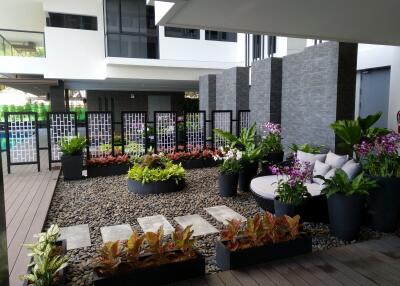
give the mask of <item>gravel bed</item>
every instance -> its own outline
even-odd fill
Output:
[[[236,198],[221,198],[218,194],[218,168],[212,168],[187,170],[187,186],[183,191],[175,193],[142,196],[127,192],[126,176],[100,177],[77,181],[64,181],[60,179],[57,185],[47,217],[45,228],[52,224],[57,224],[61,227],[71,226],[79,224],[89,224],[92,246],[82,249],[68,250],[70,260],[67,272],[68,285],[92,285],[92,270],[91,266],[92,260],[97,254],[96,250],[102,245],[100,227],[121,224],[130,224],[132,228],[141,231],[136,219],[140,217],[161,214],[165,216],[171,224],[175,226],[174,217],[190,214],[198,214],[219,229],[223,226],[209,215],[203,208],[218,205],[226,205],[246,217],[250,217],[261,211],[250,193],[240,193]],[[327,225],[306,223],[303,227],[314,235],[313,244],[314,250],[320,250],[345,244],[344,242],[329,235],[329,229]],[[206,258],[207,265],[206,270],[208,274],[219,270],[215,264],[215,241],[219,236],[215,234],[197,238],[196,247]],[[367,229],[362,229],[361,240],[380,237],[380,234]]]

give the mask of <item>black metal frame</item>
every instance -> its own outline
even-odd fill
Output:
[[[177,112],[175,111],[154,111],[154,115],[153,119],[154,123],[154,142],[155,140],[154,147],[154,151],[157,152],[157,147],[158,143],[157,136],[157,120],[156,120],[158,112],[159,113],[175,114],[175,147],[177,151],[178,145],[178,131]]]
[[[203,114],[203,124],[202,122],[204,132],[203,133],[203,149],[206,149],[207,145],[207,140],[206,117],[206,111],[201,110],[197,112],[184,112],[184,124],[185,142],[185,151],[187,151],[187,141],[188,143],[187,136],[187,124],[186,115],[189,114]]]
[[[212,126],[211,130],[212,138],[212,147],[216,148],[215,147],[215,136],[214,132],[215,124],[215,114],[218,113],[229,113],[230,115],[230,125],[229,132],[232,133],[232,125],[233,119],[232,114],[233,114],[232,110],[213,110],[212,113],[212,122],[211,120]]]
[[[110,114],[111,116],[111,143],[112,155],[114,155],[114,127],[113,114],[112,112],[104,111],[88,111],[84,114],[86,115],[85,121],[86,129],[86,138],[87,140],[86,145],[86,149],[87,153],[86,155],[87,159],[90,159],[90,145],[91,139],[89,135],[89,114]]]
[[[35,112],[6,112],[4,113],[5,119],[5,128],[6,142],[7,164],[7,171],[9,175],[11,172],[11,166],[14,165],[20,165],[37,164],[38,172],[40,172],[40,155],[39,144],[38,123],[38,114]],[[36,143],[36,147],[37,161],[27,162],[17,162],[15,163],[11,162],[10,146],[9,133],[9,120],[8,120],[10,115],[17,115],[22,116],[27,115],[29,116],[33,115],[34,117],[35,129]]]
[[[125,154],[125,146],[126,142],[125,141],[124,122],[124,115],[127,114],[140,114],[144,115],[145,120],[144,123],[144,144],[145,152],[146,152],[148,148],[147,139],[147,127],[148,119],[147,117],[148,115],[146,111],[125,111],[121,112],[121,130],[122,148],[122,154]]]
[[[251,111],[249,110],[238,110],[237,117],[237,123],[236,121],[237,127],[236,132],[239,137],[241,130],[241,123],[242,115],[243,113],[247,113]]]
[[[52,167],[52,163],[56,163],[62,161],[60,160],[54,160],[52,157],[52,150],[50,134],[50,127],[51,129],[50,120],[50,116],[54,114],[68,114],[75,117],[75,124],[74,128],[75,132],[74,136],[77,136],[78,132],[77,119],[77,113],[75,112],[48,112],[47,115],[47,130],[48,154],[49,169],[50,171]]]

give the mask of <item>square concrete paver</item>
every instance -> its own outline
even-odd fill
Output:
[[[67,227],[61,227],[60,230],[60,235],[61,233],[60,239],[65,239],[67,242],[67,250],[79,248],[82,248],[91,246],[91,241],[90,237],[89,228],[87,224],[82,224],[84,225],[78,225]]]
[[[142,217],[137,219],[137,220],[143,231],[144,232],[157,232],[160,226],[163,226],[165,236],[166,235],[171,234],[174,230],[173,226],[169,223],[167,219],[162,215],[156,215],[154,216]]]
[[[178,224],[184,228],[188,226],[188,225],[192,225],[192,230],[194,230],[193,236],[200,236],[215,233],[219,232],[218,231],[217,229],[203,218],[197,214],[193,214],[195,215],[187,215],[173,218]]]
[[[124,224],[122,225],[118,225],[102,227],[100,229],[102,237],[104,243],[111,241],[124,240],[128,240],[132,233],[132,229],[130,225],[128,224]]]
[[[246,218],[225,205],[218,205],[220,206],[208,207],[210,208],[205,208],[206,211],[218,221],[226,225],[228,220],[236,219],[246,223],[247,219]]]

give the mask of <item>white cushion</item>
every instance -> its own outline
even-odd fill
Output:
[[[338,155],[330,151],[327,155],[326,158],[325,163],[329,165],[333,168],[341,168],[348,160],[349,155]]]
[[[348,175],[348,176],[350,180],[354,179],[355,176],[361,171],[361,167],[359,163],[357,163],[352,159],[348,161],[340,168]]]
[[[331,168],[330,165],[323,163],[319,161],[316,161],[314,166],[313,173],[313,182],[321,185],[325,182],[323,180],[319,178],[315,178],[315,176],[325,176]]]
[[[276,196],[275,192],[277,188],[278,179],[282,179],[286,180],[288,178],[285,176],[281,176],[271,175],[269,176],[264,176],[255,178],[251,181],[250,186],[251,190],[255,193],[264,198],[273,200]],[[314,183],[304,183],[311,195],[315,196],[320,194],[324,186]]]
[[[327,179],[331,179],[335,174],[337,170],[337,168],[333,168],[329,170],[327,174],[326,173],[324,177]]]
[[[311,167],[312,168],[313,168],[316,161],[324,162],[326,158],[326,154],[314,154],[308,153],[301,151],[297,151],[297,159],[301,162],[306,162],[310,163]]]

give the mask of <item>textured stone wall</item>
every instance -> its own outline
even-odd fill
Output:
[[[309,47],[302,52],[284,57],[282,65],[282,115],[281,122],[285,147],[293,143],[299,144],[310,143],[315,145],[322,144],[333,150],[335,149],[335,136],[329,125],[337,119],[354,118],[355,78],[356,72],[357,44],[345,44],[334,42],[328,42],[315,46]]]
[[[199,76],[199,109],[202,110],[206,111],[207,116],[207,120],[211,118],[211,112],[216,109],[216,75],[212,74],[208,74],[210,75]]]
[[[278,58],[269,58],[264,60],[254,62],[252,68],[252,74],[249,101],[250,117],[251,123],[256,122],[259,127],[264,123],[270,121],[276,123],[281,123],[281,106],[282,84],[282,59]]]

